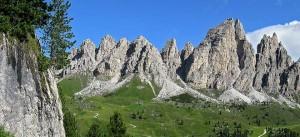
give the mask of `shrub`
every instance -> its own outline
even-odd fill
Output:
[[[117,112],[116,112],[113,114],[114,115],[110,117],[110,123],[108,125],[108,130],[110,137],[125,137],[126,135],[126,127],[124,123],[123,122],[122,117],[121,119],[121,114]]]

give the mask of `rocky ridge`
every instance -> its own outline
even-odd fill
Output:
[[[248,103],[270,101],[278,101],[281,96],[295,102],[293,95],[299,95],[299,61],[293,62],[284,47],[278,40],[276,33],[272,37],[264,36],[258,46],[256,55],[251,43],[247,41],[245,32],[242,23],[238,20],[228,19],[215,28],[210,29],[206,37],[196,49],[188,42],[180,53],[176,46],[176,40],[172,39],[167,42],[165,47],[161,53],[144,37],[140,36],[135,40],[130,42],[124,38],[115,43],[111,36],[105,36],[102,41],[98,49],[94,50],[94,45],[90,44],[93,48],[81,48],[81,50],[88,49],[92,51],[83,54],[95,55],[91,56],[81,54],[81,58],[74,58],[78,55],[73,56],[72,61],[75,66],[85,66],[80,68],[76,67],[71,63],[71,67],[65,69],[65,74],[73,74],[71,72],[79,73],[83,70],[92,72],[95,76],[89,87],[76,95],[102,95],[108,93],[113,92],[114,88],[107,86],[114,84],[123,84],[129,81],[134,75],[139,77],[142,81],[147,82],[150,86],[154,84],[160,88],[160,91],[153,91],[157,99],[166,99],[180,94],[187,93],[195,97],[207,100],[218,102],[217,100],[205,95],[197,90],[208,89],[214,89],[224,91],[218,100],[225,102],[229,102],[232,100],[238,100]],[[97,62],[90,69],[86,67],[82,61],[73,61],[76,60],[88,60]],[[82,47],[88,47],[89,44],[84,43]],[[279,101],[284,101],[284,99],[280,99]]]

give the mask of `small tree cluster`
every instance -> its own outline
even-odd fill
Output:
[[[106,133],[102,128],[99,120],[95,119],[94,123],[92,124],[87,134],[87,137],[105,137],[107,136]]]
[[[234,122],[233,127],[234,128],[228,128],[230,127],[228,123],[224,122],[217,122],[214,126],[212,132],[213,130],[213,135],[210,136],[213,137],[249,137],[250,133],[250,131],[248,130],[243,130],[241,124],[239,123]]]
[[[271,128],[267,128],[267,136],[270,137],[299,137],[299,133],[297,133],[293,131],[289,130],[291,129],[283,128],[275,129]]]
[[[130,114],[130,117],[133,119],[140,119],[138,120],[146,119],[145,115],[144,114],[144,110],[142,110],[140,111],[134,112]]]
[[[116,112],[110,117],[110,121],[108,125],[107,124],[107,129],[101,127],[100,121],[96,119],[92,125],[91,126],[88,132],[87,137],[127,137],[126,132],[126,127],[122,120],[121,115],[121,114]]]

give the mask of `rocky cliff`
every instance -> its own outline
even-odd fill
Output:
[[[51,71],[43,73],[38,73],[37,59],[33,51],[27,43],[20,43],[15,40],[9,40],[5,35],[1,34],[0,39],[0,116],[0,125],[4,126],[5,129],[14,134],[15,137],[64,137],[65,135],[63,125],[63,114],[61,109],[61,105],[55,80]]]
[[[245,32],[242,23],[238,20],[228,19],[214,28],[209,30],[208,34],[198,47],[194,48],[191,43],[187,43],[182,51],[177,50],[176,40],[172,39],[167,42],[161,53],[145,38],[142,36],[131,42],[123,38],[119,42],[115,42],[111,36],[105,36],[102,41],[99,47],[95,52],[94,47],[89,49],[90,51],[82,54],[96,53],[96,56],[84,56],[80,54],[86,60],[96,60],[91,69],[87,69],[83,62],[79,62],[80,69],[74,70],[91,70],[95,77],[93,81],[87,88],[76,95],[100,95],[111,92],[130,80],[134,75],[151,85],[154,84],[161,89],[158,91],[153,91],[157,98],[163,99],[185,93],[207,100],[215,100],[198,91],[205,90],[214,90],[223,91],[223,94],[217,99],[226,102],[234,100],[240,100],[249,103],[267,101],[279,101],[275,98],[288,98],[293,101],[293,95],[299,94],[299,61],[294,63],[291,59],[284,47],[278,40],[276,33],[272,37],[264,36],[257,48],[256,54],[252,45],[247,41]],[[82,58],[74,58],[80,55],[73,55],[72,60],[82,60]],[[280,99],[281,101],[286,99]]]

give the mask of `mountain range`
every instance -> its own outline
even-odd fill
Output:
[[[98,49],[91,40],[85,40],[79,49],[73,49],[68,57],[71,61],[69,66],[55,73],[63,78],[78,73],[84,73],[91,74],[93,77],[88,86],[76,94],[76,96],[87,96],[106,95],[112,93],[117,89],[132,80],[132,78],[137,77],[151,86],[156,100],[163,100],[183,94],[187,94],[195,98],[218,103],[241,102],[249,104],[265,102],[274,102],[285,103],[292,107],[300,107],[298,98],[300,93],[300,83],[299,79],[300,71],[300,60],[294,62],[288,54],[284,46],[278,39],[276,33],[271,36],[264,35],[257,47],[256,53],[251,44],[247,39],[242,23],[238,20],[230,18],[214,28],[209,30],[205,38],[196,48],[190,43],[186,43],[184,49],[180,51],[178,50],[175,38],[167,41],[165,47],[160,51],[149,41],[145,37],[140,36],[132,42],[125,38],[115,41],[112,36],[106,35],[102,40]],[[209,94],[201,92],[202,90],[222,92],[219,96],[210,96]]]

